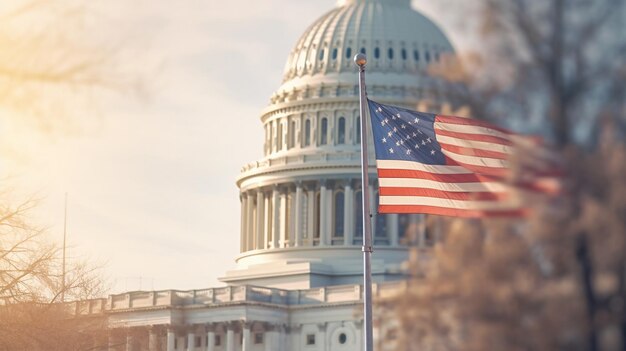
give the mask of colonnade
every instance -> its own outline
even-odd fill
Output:
[[[108,343],[108,351],[245,351],[258,350],[273,351],[280,350],[281,338],[285,337],[287,326],[282,324],[274,324],[263,322],[231,321],[232,322],[210,323],[200,325],[174,326],[157,326],[114,329],[109,336]]]
[[[360,180],[325,180],[302,182],[285,183],[243,191],[240,196],[241,202],[241,252],[256,250],[303,246],[362,245],[362,201]],[[406,229],[408,224],[425,233],[423,215],[376,215],[374,209],[376,205],[376,190],[374,184],[369,184],[368,189],[374,215],[372,228],[375,245],[397,246],[405,244],[402,240],[407,236]],[[400,216],[407,216],[400,222]]]

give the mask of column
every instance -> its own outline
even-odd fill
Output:
[[[189,331],[187,335],[187,351],[193,351],[195,348],[195,332],[193,329]]]
[[[113,332],[109,331],[108,338],[108,351],[115,351],[116,347],[116,343],[115,336],[111,333]]]
[[[354,195],[352,187],[349,181],[344,187],[344,241],[344,245],[352,245],[353,241],[354,224],[354,220],[353,216],[354,210],[353,208],[354,204]]]
[[[209,351],[214,351],[215,349],[215,326],[212,324],[208,324],[206,328],[207,330],[207,345],[206,350]]]
[[[388,216],[388,221],[387,226],[389,233],[389,244],[392,246],[396,246],[398,245],[399,227],[399,218],[398,214],[391,214],[386,216]]]
[[[240,196],[241,198],[241,231],[240,246],[240,250],[241,252],[245,252],[247,250],[246,246],[247,242],[246,236],[247,228],[247,203],[248,199],[247,194],[243,193],[242,192]]]
[[[276,329],[274,325],[267,324],[264,327],[265,332],[264,333],[264,335],[265,351],[276,351]]]
[[[302,204],[302,186],[301,182],[296,183],[295,204],[295,217],[294,215],[295,223],[295,246],[302,246],[302,225],[303,221]]]
[[[176,334],[174,330],[170,328],[170,329],[167,330],[167,351],[174,351],[175,349],[175,344]]]
[[[227,326],[226,340],[225,349],[227,351],[235,351],[235,346],[234,333],[233,326],[230,322]]]
[[[308,189],[308,197],[307,195],[308,200],[307,213],[306,215],[308,219],[307,222],[307,229],[309,243],[307,244],[311,246],[313,245],[312,241],[315,228],[315,190],[316,190],[314,185],[311,185]]]
[[[272,248],[279,248],[280,224],[280,195],[278,186],[275,186],[273,189],[272,199],[273,197],[273,207],[272,230]]]
[[[128,330],[130,331],[127,331],[126,340],[126,351],[133,351],[134,338],[132,334],[132,331]]]
[[[319,343],[322,347],[317,349],[321,351],[325,351],[327,350],[326,333],[326,323],[318,323],[318,333]]]
[[[280,194],[280,234],[281,232],[280,239],[280,247],[288,247],[288,232],[287,207],[287,196],[288,190],[286,190]]]
[[[267,249],[267,248],[271,247],[271,238],[270,240],[271,235],[272,225],[271,208],[272,200],[271,196],[266,196],[264,202],[264,206],[265,210],[264,217],[264,221],[265,225],[264,230],[264,238],[263,249]]]
[[[326,185],[326,181],[323,179],[320,183],[320,224],[319,222],[320,230],[320,241],[319,245],[324,246],[328,244],[327,238],[328,236],[328,225],[329,219],[327,215],[328,213],[327,209],[328,201],[327,197],[328,197]]]
[[[265,197],[263,192],[260,188],[257,193],[257,209],[256,214],[257,222],[256,229],[257,227],[256,249],[264,249],[264,245],[265,239],[264,240],[265,214],[265,207],[264,209],[265,201]]]
[[[148,344],[148,350],[151,351],[157,351],[158,349],[158,331],[157,327],[153,326],[152,325],[149,329]]]
[[[247,224],[246,237],[246,242],[247,252],[254,249],[253,243],[254,231],[254,199],[251,193],[248,194],[247,207],[247,218],[246,220]]]
[[[425,214],[419,214],[417,215],[419,223],[418,221],[417,242],[418,248],[422,248],[426,247],[426,218]]]
[[[251,339],[251,323],[247,322],[242,322],[242,338],[243,336],[242,345],[242,351],[250,351],[252,346]]]

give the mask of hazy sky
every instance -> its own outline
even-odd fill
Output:
[[[10,126],[0,123],[0,147],[20,149],[19,156],[0,153],[0,175],[9,176],[21,193],[37,192],[45,198],[39,209],[39,222],[49,227],[51,238],[58,241],[62,238],[64,192],[69,193],[68,230],[71,257],[84,258],[104,263],[106,274],[113,284],[113,291],[144,289],[190,289],[221,285],[216,279],[235,266],[234,260],[239,248],[239,202],[235,179],[242,165],[262,157],[262,127],[259,117],[271,94],[280,85],[284,65],[291,47],[310,24],[336,4],[334,0],[199,1],[136,0],[107,2],[101,9],[110,25],[104,34],[123,38],[124,45],[132,45],[131,52],[155,72],[148,77],[150,95],[147,100],[108,96],[99,105],[99,113],[81,118],[81,130],[51,137],[31,132],[28,126]],[[413,5],[440,23],[458,48],[453,28],[439,7],[424,0]]]

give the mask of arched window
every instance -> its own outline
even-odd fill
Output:
[[[393,59],[393,57],[394,53],[392,48],[389,48],[388,51],[388,59],[391,59],[389,60]]]
[[[306,146],[310,146],[311,142],[311,121],[312,120],[308,119],[305,121],[304,138],[304,145]]]
[[[401,51],[401,56],[403,60],[406,60],[407,58],[407,52],[405,48],[404,47]]]
[[[380,57],[380,50],[377,46],[374,50],[374,57],[377,59],[381,58]]]
[[[328,128],[328,119],[324,117],[321,121],[320,141],[321,146],[322,145],[326,145],[328,141],[328,134],[327,136]]]
[[[336,60],[338,52],[338,49],[336,48],[334,48],[332,52],[332,59],[335,60]]]
[[[363,46],[362,48],[361,46],[360,53],[365,54],[366,54],[366,50]]]
[[[324,55],[325,51],[323,48],[322,51],[321,49],[319,55],[319,59],[321,62],[324,58]]]
[[[419,52],[418,50],[414,50],[413,55],[413,57],[416,62],[419,61],[420,57]]]
[[[363,228],[363,222],[362,218],[363,214],[362,203],[362,191],[358,189],[355,193],[354,214],[353,216],[354,220],[354,237],[357,244],[362,242]]]
[[[279,121],[277,121],[277,151],[279,151],[283,149],[283,142],[282,123]]]
[[[333,237],[344,237],[344,206],[345,202],[344,193],[341,191],[336,191],[334,198],[334,214],[333,218],[334,222],[334,228]]]
[[[290,125],[289,134],[289,139],[288,137],[289,143],[289,148],[293,148],[295,145],[295,139],[296,123],[295,121],[291,121]]]
[[[351,58],[352,54],[352,51],[350,47],[349,46],[346,50],[346,58],[349,58],[347,59]]]
[[[340,117],[338,121],[338,127],[337,144],[345,144],[345,119],[344,117]]]
[[[359,144],[361,143],[361,129],[360,116],[357,116],[356,121],[356,129],[355,127],[356,133],[356,143]]]

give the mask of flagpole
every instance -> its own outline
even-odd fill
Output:
[[[369,193],[368,189],[369,183],[368,170],[369,172],[367,144],[367,127],[366,98],[365,75],[365,66],[367,62],[365,54],[361,53],[354,56],[354,61],[359,68],[360,117],[361,123],[361,161],[362,184],[363,214],[363,245],[362,250],[363,254],[364,278],[364,351],[373,351],[372,294],[371,260],[372,248],[371,225],[371,218],[369,200]]]

